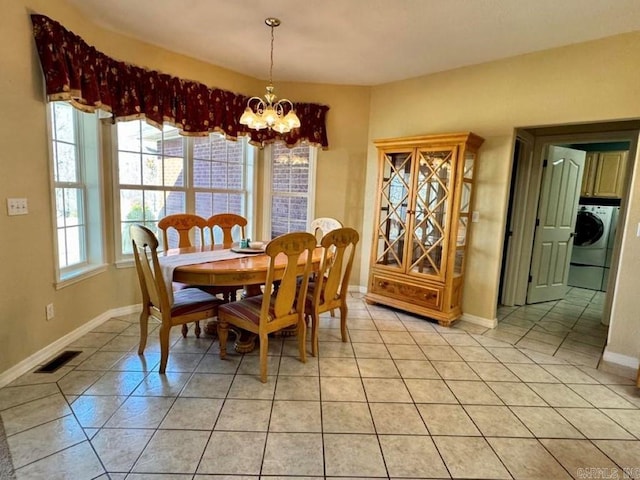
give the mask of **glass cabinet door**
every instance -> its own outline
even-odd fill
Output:
[[[380,193],[380,210],[378,214],[377,230],[376,261],[378,265],[400,268],[404,268],[404,251],[407,238],[407,218],[410,202],[410,190],[412,159],[412,150],[403,152],[384,152],[382,162],[382,183]]]
[[[451,149],[442,149],[437,151],[423,150],[418,150],[414,219],[411,223],[411,258],[408,272],[434,276],[443,279],[446,262],[446,243],[448,218],[450,214],[453,163],[455,159],[455,151]]]
[[[470,208],[471,197],[474,178],[473,179],[474,166],[476,155],[472,152],[466,152],[464,159],[463,171],[462,188],[460,195],[460,210],[458,214],[458,222],[456,236],[456,251],[454,265],[454,274],[459,275],[463,274],[464,261],[464,257],[467,241],[467,234],[472,215]]]

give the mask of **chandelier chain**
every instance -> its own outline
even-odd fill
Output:
[[[274,40],[274,29],[275,25],[271,24],[270,26],[271,30],[271,38],[270,57],[270,61],[269,80],[269,84],[272,85],[273,84],[272,77],[273,64]]]

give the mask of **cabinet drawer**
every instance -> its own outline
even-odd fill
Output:
[[[402,300],[408,302],[439,309],[441,306],[441,289],[437,287],[419,286],[374,275],[372,278],[371,292],[377,294]]]

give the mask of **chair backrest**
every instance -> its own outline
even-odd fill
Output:
[[[186,214],[174,214],[166,216],[159,220],[158,227],[162,230],[163,236],[163,244],[165,250],[170,249],[168,231],[173,228],[178,234],[178,243],[177,248],[193,246],[189,236],[192,228],[199,228],[200,244],[204,245],[204,231],[207,225],[207,221],[198,215]]]
[[[323,237],[321,242],[324,252],[320,271],[316,278],[316,287],[314,291],[314,300],[319,306],[326,305],[330,308],[331,303],[337,303],[346,296],[354,258],[355,249],[359,239],[359,234],[354,228],[344,227],[329,232]]]
[[[157,239],[153,232],[146,227],[141,225],[134,224],[130,226],[130,235],[132,240],[135,263],[143,298],[143,309],[151,304],[161,311],[170,309],[170,304],[157,253],[159,244]]]
[[[327,217],[320,217],[315,219],[311,221],[310,229],[311,233],[316,237],[318,245],[325,234],[336,229],[343,227],[342,223],[338,220],[333,218]]]
[[[233,235],[234,227],[238,226],[241,236],[238,240],[246,238],[245,229],[247,223],[247,219],[241,215],[230,213],[212,215],[207,221],[207,225],[209,226],[211,235],[211,243],[215,245],[214,228],[216,227],[221,229],[223,234],[223,241],[222,243],[224,248],[230,248],[234,242]]]
[[[273,320],[295,314],[304,315],[305,298],[308,282],[312,269],[312,263],[313,251],[316,246],[316,241],[314,236],[306,232],[294,232],[281,235],[270,241],[265,248],[265,254],[270,257],[261,311],[261,319]],[[287,258],[286,267],[277,289],[274,294],[275,267],[276,257],[284,254]],[[306,255],[306,260],[302,277],[302,282],[298,285],[298,262],[301,255]],[[270,318],[268,313],[271,305],[271,295],[276,295],[273,304],[274,318]]]

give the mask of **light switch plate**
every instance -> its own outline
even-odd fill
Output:
[[[7,198],[7,211],[9,216],[19,215],[23,215],[28,214],[28,204],[26,198]]]
[[[472,214],[472,222],[475,223],[479,222],[480,218],[480,212],[478,211],[473,211]]]

